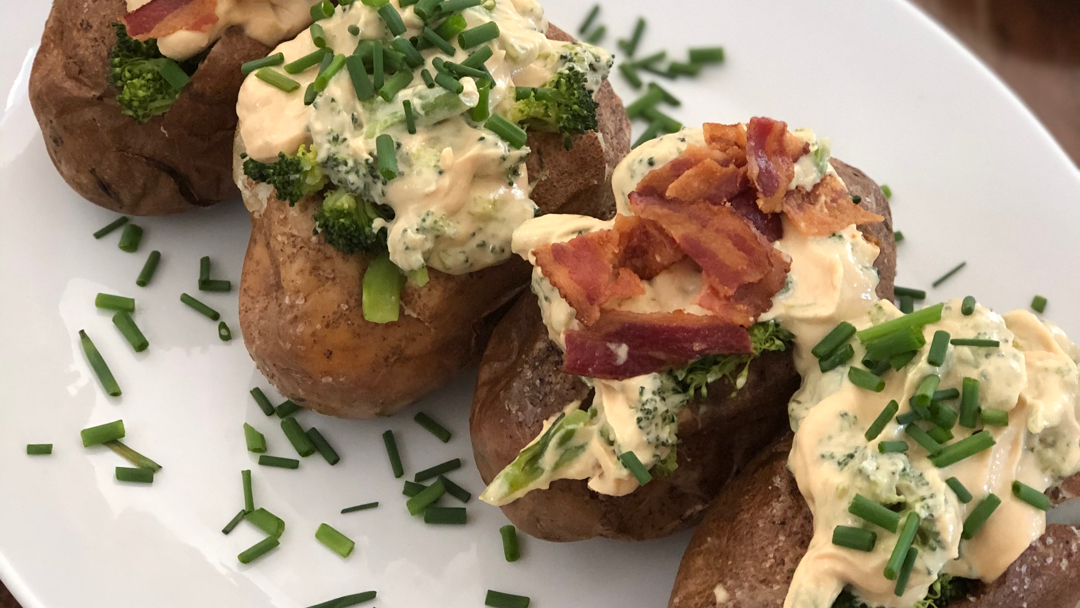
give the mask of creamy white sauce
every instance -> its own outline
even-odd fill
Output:
[[[612,178],[612,186],[616,201],[617,212],[624,215],[632,215],[628,205],[629,194],[634,191],[643,177],[654,169],[662,166],[681,155],[689,145],[705,145],[702,128],[685,128],[673,134],[666,134],[643,143],[629,152],[613,171]]]
[[[181,30],[157,39],[158,47],[162,54],[173,59],[182,60],[194,56],[208,47],[219,38],[228,27],[239,26],[250,37],[266,45],[271,46],[294,36],[311,23],[310,7],[321,0],[216,0],[217,22],[204,32]],[[127,0],[127,9],[130,12],[146,4],[151,0]]]
[[[292,155],[302,144],[314,144],[320,162],[333,183],[372,201],[393,208],[394,219],[375,226],[387,228],[390,259],[405,272],[427,266],[452,274],[462,274],[499,263],[510,257],[510,237],[515,228],[538,212],[530,197],[525,162],[529,149],[514,150],[507,142],[465,117],[464,111],[477,105],[479,97],[474,80],[463,78],[464,91],[456,96],[439,87],[428,89],[419,75],[421,68],[437,74],[432,62],[443,54],[436,49],[422,51],[426,64],[415,70],[414,81],[389,104],[379,99],[359,103],[346,69],[336,75],[311,107],[303,104],[303,92],[316,75],[315,68],[290,77],[301,83],[299,90],[287,94],[255,78],[247,78],[241,88],[237,109],[243,146],[252,158],[270,162],[281,152]],[[495,80],[488,104],[495,111],[514,103],[514,87],[543,85],[567,63],[585,64],[594,95],[610,66],[610,55],[596,47],[551,41],[545,37],[547,23],[540,6],[531,0],[497,1],[492,9],[473,7],[462,12],[470,28],[493,20],[499,24],[501,35],[492,43],[493,55],[485,64]],[[328,45],[340,53],[350,53],[360,39],[384,37],[385,26],[375,10],[357,1],[320,23],[327,35]],[[388,181],[373,177],[369,168],[374,161],[376,135],[390,134],[397,144],[399,177]],[[290,62],[317,50],[308,31],[276,48]],[[406,37],[418,35],[423,25],[410,6],[403,8],[394,0],[407,28]],[[408,134],[401,105],[409,99],[417,115],[417,133]],[[468,53],[456,47],[453,61],[462,61]],[[348,32],[350,25],[360,30],[358,36]]]
[[[809,152],[798,159],[794,166],[794,176],[788,187],[789,191],[799,188],[809,191],[828,174],[840,179],[835,170],[830,164],[831,146],[829,138],[818,138],[812,130],[805,128],[798,128],[791,133],[809,145]]]

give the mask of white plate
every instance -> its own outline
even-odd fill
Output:
[[[247,214],[238,203],[173,218],[138,219],[147,232],[138,255],[118,251],[116,234],[97,242],[90,235],[114,216],[79,199],[54,173],[27,100],[27,78],[48,2],[7,2],[0,30],[0,85],[6,104],[0,123],[0,285],[0,575],[26,608],[305,606],[347,593],[378,589],[378,607],[481,606],[487,588],[529,595],[537,606],[663,606],[689,534],[639,545],[601,541],[559,545],[523,538],[523,560],[505,563],[497,530],[505,521],[499,510],[471,501],[467,527],[431,528],[407,516],[400,481],[392,478],[380,438],[383,429],[395,429],[409,474],[452,457],[464,458],[465,468],[451,476],[477,494],[482,485],[472,463],[466,418],[473,378],[466,378],[391,420],[346,423],[303,412],[302,423],[319,427],[343,456],[338,467],[309,457],[298,472],[258,467],[244,446],[241,424],[247,420],[267,435],[272,453],[289,456],[291,447],[247,395],[250,386],[266,386],[239,341],[220,343],[214,325],[177,302],[179,293],[194,290],[199,256],[212,255],[217,276],[238,281],[248,234]],[[608,2],[600,20],[609,27],[609,48],[639,14],[650,15],[644,50],[723,43],[729,51],[727,64],[669,87],[686,102],[677,114],[689,125],[706,120],[733,122],[764,114],[832,137],[835,153],[893,187],[896,224],[908,238],[900,247],[900,284],[920,287],[964,259],[969,266],[930,296],[940,298],[971,294],[1002,309],[1026,306],[1036,293],[1049,297],[1048,316],[1080,336],[1080,285],[1073,276],[1080,253],[1080,174],[1023,105],[973,57],[917,11],[900,1],[635,1]],[[112,468],[125,463],[106,449],[82,449],[79,429],[119,418],[127,423],[129,444],[165,465],[151,488],[114,481]],[[282,547],[249,567],[240,565],[235,556],[261,536],[245,523],[227,537],[219,531],[242,505],[240,469],[253,468],[256,501],[287,521]],[[152,344],[148,352],[135,356],[92,302],[99,290],[138,297],[138,320]],[[106,398],[85,363],[75,335],[83,327],[93,336],[125,391],[121,399]],[[328,522],[358,542],[352,558],[343,560],[313,540],[319,522]],[[440,443],[410,420],[417,408],[432,413],[456,432],[448,446]],[[569,0],[548,1],[551,22],[576,29],[587,5]],[[161,249],[164,258],[152,286],[138,289],[133,281],[150,249]],[[200,296],[218,308],[238,336],[235,294]],[[55,455],[30,459],[23,451],[28,442],[53,442]],[[374,510],[340,516],[340,508],[376,499],[382,504]],[[621,94],[635,96],[618,76],[612,77]]]

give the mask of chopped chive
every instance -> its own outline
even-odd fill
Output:
[[[328,0],[323,0],[315,4],[310,7],[310,16],[316,21],[330,17],[334,14],[335,8],[333,4]]]
[[[905,314],[908,314],[914,311],[914,299],[910,296],[905,295],[899,297],[898,302],[899,302],[898,307],[901,312]]]
[[[932,287],[937,287],[962,269],[966,266],[966,261],[962,262],[953,268],[936,280],[932,282]]]
[[[102,293],[98,293],[95,299],[95,304],[96,308],[120,311],[124,311],[131,313],[135,313],[135,300],[132,298]]]
[[[918,549],[915,547],[910,547],[905,557],[894,588],[894,594],[899,597],[903,595],[906,589],[916,560],[918,555]]]
[[[435,88],[436,84],[434,80],[429,71],[426,68],[421,70],[421,76],[427,88]]]
[[[983,339],[965,339],[957,338],[950,341],[955,346],[987,347],[999,347],[1001,343],[997,340]]]
[[[847,344],[856,333],[855,327],[846,321],[842,321],[835,327],[820,341],[811,349],[811,354],[819,359],[827,357],[842,345]]]
[[[500,528],[500,534],[502,541],[504,553],[504,557],[507,562],[516,562],[520,557],[517,534],[515,526],[511,525],[505,525]]]
[[[863,365],[873,374],[880,377],[881,376],[890,369],[890,364],[888,359],[884,359],[879,361],[867,358],[862,359]]]
[[[944,401],[958,399],[960,396],[960,391],[954,387],[949,389],[939,390],[933,394],[933,401]]]
[[[854,385],[876,392],[880,392],[884,389],[885,381],[868,370],[851,366],[848,371],[848,378]]]
[[[524,129],[500,115],[494,114],[485,122],[484,126],[509,143],[510,146],[516,149],[522,148],[526,144],[527,135]]]
[[[482,0],[443,0],[439,6],[439,10],[444,13],[448,12],[453,13],[459,12],[468,8],[479,6],[482,4]]]
[[[487,120],[490,116],[490,98],[491,82],[485,78],[477,87],[478,93],[478,100],[476,106],[472,108],[470,114],[472,119],[477,122],[482,122]]]
[[[963,523],[962,538],[966,540],[971,540],[977,533],[1001,503],[1001,499],[991,492],[987,497],[980,502],[967,516]]]
[[[866,431],[864,436],[867,441],[871,441],[877,438],[891,419],[898,412],[899,406],[896,400],[891,400],[885,407]]]
[[[594,4],[587,15],[586,18],[579,28],[579,34],[583,35],[588,31],[599,14],[600,10],[600,4]]]
[[[951,430],[956,425],[959,415],[955,410],[944,404],[936,401],[931,403],[930,410],[930,416],[929,420],[935,424],[939,428],[947,430]]]
[[[265,415],[270,416],[274,414],[274,408],[268,399],[260,388],[255,387],[250,390],[251,395]]]
[[[990,448],[996,443],[993,437],[988,432],[978,432],[945,447],[936,455],[931,457],[931,461],[937,468],[943,468]]]
[[[315,448],[331,466],[335,465],[341,460],[338,454],[319,431],[314,426],[307,430],[306,435]]]
[[[144,265],[137,278],[136,282],[137,286],[144,287],[150,283],[155,273],[161,258],[161,253],[157,250],[153,250],[149,255]]]
[[[663,101],[668,104],[676,107],[681,106],[681,101],[661,86],[654,83],[649,83],[648,88],[651,90],[655,90],[660,91],[663,97]]]
[[[421,36],[429,43],[448,55],[453,56],[456,52],[453,46],[432,29],[427,27],[425,27],[422,32]]]
[[[393,100],[396,95],[406,88],[412,81],[414,77],[414,73],[407,71],[401,71],[386,79],[382,87],[379,91],[380,97],[388,103]]]
[[[468,22],[462,15],[456,14],[447,18],[438,26],[433,29],[443,40],[451,41],[468,27]],[[420,40],[418,43],[427,41]],[[426,48],[427,45],[422,45]]]
[[[373,600],[376,596],[376,591],[369,591],[337,598],[308,607],[311,608],[348,608],[355,605]],[[406,0],[401,0],[401,6],[406,6]]]
[[[301,457],[307,457],[315,452],[315,446],[294,417],[287,417],[281,420],[281,428],[284,433],[294,448]]]
[[[280,538],[285,529],[285,522],[280,518],[275,515],[264,508],[254,509],[246,513],[245,519],[270,536],[274,538]]]
[[[283,419],[294,414],[302,409],[299,405],[290,400],[286,400],[280,404],[275,408],[275,412],[278,417]]]
[[[214,321],[218,321],[220,318],[220,313],[213,309],[186,293],[182,293],[180,297],[181,302],[187,305],[201,314]]]
[[[238,555],[238,560],[244,564],[248,564],[269,552],[280,545],[277,538],[270,536],[252,546]]]
[[[162,77],[175,90],[179,91],[191,80],[187,74],[174,60],[166,58],[164,62],[159,65],[158,72]]]
[[[399,478],[404,475],[404,471],[399,453],[397,447],[395,438],[392,430],[388,430],[383,433],[383,438],[385,446],[391,465],[393,473],[395,478]]]
[[[872,551],[876,544],[877,536],[874,532],[854,527],[839,525],[834,528],[832,539],[833,544],[839,546],[859,551],[868,552]]]
[[[434,78],[434,82],[441,87],[452,93],[460,95],[463,91],[464,87],[462,83],[448,73],[439,71],[436,74]]]
[[[391,41],[391,47],[398,52],[402,54],[407,65],[412,68],[417,68],[424,64],[424,60],[422,56],[416,49],[407,39],[398,37]]]
[[[916,300],[924,300],[926,297],[926,291],[917,289],[897,286],[893,288],[896,296],[909,296]]]
[[[935,426],[925,433],[940,445],[943,445],[952,440],[954,436],[951,430],[938,426]]]
[[[443,485],[446,491],[446,493],[454,497],[463,503],[468,503],[471,498],[471,493],[444,476],[440,475],[438,478]]]
[[[376,138],[376,149],[378,170],[384,179],[391,180],[398,176],[398,168],[396,152],[396,145],[392,137],[388,134],[383,133]]]
[[[884,572],[885,577],[890,580],[895,580],[898,576],[908,552],[914,539],[920,523],[920,518],[915,512],[908,512],[902,528],[898,536],[896,544],[885,567]]]
[[[108,441],[102,444],[137,467],[149,469],[155,471],[161,470],[162,466],[149,458],[136,451],[117,439]]]
[[[412,498],[428,487],[421,484],[405,480],[402,495]]]
[[[1008,412],[1003,410],[990,408],[982,408],[980,411],[980,417],[984,425],[991,426],[1008,426],[1009,415]]]
[[[137,326],[129,314],[125,311],[119,311],[111,318],[114,324],[136,352],[141,352],[147,349],[148,345],[148,341]]]
[[[886,197],[887,198],[891,198],[892,194],[891,188],[886,184],[882,184],[880,187],[883,193]]]
[[[218,325],[218,333],[219,339],[225,342],[231,341],[232,337],[231,331],[227,324],[223,320]]]
[[[463,507],[443,507],[431,506],[424,510],[424,522],[428,524],[463,525],[467,523],[467,510]]]
[[[974,297],[969,295],[963,299],[961,307],[961,311],[964,316],[970,316],[975,311],[976,301]]]
[[[590,44],[599,44],[603,40],[607,33],[607,29],[605,25],[601,25],[596,28],[586,37],[585,41]]]
[[[228,535],[240,522],[244,520],[246,513],[242,508],[234,517],[222,530],[222,534]]]
[[[905,425],[905,433],[928,452],[932,456],[941,452],[942,448],[940,444],[928,435],[926,431],[913,424]]]
[[[925,345],[926,341],[921,331],[911,327],[905,327],[874,340],[866,342],[866,357],[875,360],[887,360],[896,355],[921,349]]]
[[[53,444],[27,444],[26,449],[27,455],[51,455],[53,450]]]
[[[247,450],[253,453],[265,453],[267,448],[265,437],[263,434],[249,424],[245,422],[243,426]]]
[[[854,356],[854,347],[850,344],[845,344],[826,358],[819,360],[819,368],[822,373],[828,372],[849,362]]]
[[[1031,487],[1019,481],[1012,482],[1012,492],[1015,497],[1037,509],[1043,511],[1047,511],[1050,507],[1050,500],[1046,495]]]
[[[689,58],[691,62],[700,64],[707,63],[719,63],[724,61],[724,51],[723,47],[708,47],[706,48],[693,48],[689,49]]]
[[[664,100],[663,92],[658,88],[650,87],[646,93],[631,103],[626,106],[626,110],[627,114],[631,119],[641,115],[648,108],[654,107]]]
[[[300,87],[300,83],[270,68],[261,68],[255,72],[256,77],[270,85],[284,92],[292,92],[296,90]]]
[[[530,604],[530,597],[500,592],[492,590],[488,590],[485,599],[485,605],[494,608],[528,608]]]
[[[867,521],[895,534],[900,524],[900,515],[884,506],[871,500],[860,494],[856,494],[848,508],[848,512]]]
[[[487,60],[493,56],[493,52],[490,46],[485,46],[473,51],[460,65],[471,68],[478,69],[484,69]]]
[[[382,6],[378,9],[378,13],[393,36],[400,36],[406,32],[406,28],[400,15],[396,9],[392,4],[388,3]]]
[[[441,482],[437,481],[421,491],[407,501],[406,505],[410,514],[414,516],[422,512],[439,499],[445,492],[445,488]]]
[[[652,480],[652,476],[632,451],[620,453],[618,457],[623,466],[631,472],[640,485],[644,485],[648,483]]]
[[[331,80],[344,68],[346,60],[346,56],[342,54],[333,55],[333,57],[329,63],[318,75],[313,83],[314,88],[316,92],[321,92],[325,90]]]
[[[632,144],[632,148],[635,148],[646,142],[656,138],[661,129],[660,124],[653,122],[646,129],[638,139]]]
[[[904,240],[904,236],[902,232],[903,231],[895,231],[893,234],[895,243],[899,243],[903,241]]]
[[[115,468],[115,476],[117,480],[121,481],[137,483],[144,483],[149,484],[153,483],[155,472],[150,469],[127,467],[118,467]]]
[[[126,216],[122,216],[92,234],[95,239],[100,239],[127,223],[130,219]]]
[[[624,63],[619,65],[619,71],[631,86],[636,89],[641,88],[643,82],[636,69],[629,64]]]
[[[1031,308],[1039,313],[1043,313],[1048,302],[1046,297],[1039,295],[1035,295],[1031,303]]]
[[[326,49],[330,52],[325,53],[320,61],[317,72],[317,74],[321,74],[329,67],[335,56],[331,49]]]
[[[311,36],[312,40],[316,47],[321,48],[325,48],[327,44],[326,36],[322,26],[317,23],[313,23],[309,28],[309,32]],[[269,67],[267,66],[258,66],[261,67]],[[271,64],[275,66],[279,64]]]
[[[320,64],[325,56],[333,53],[328,49],[317,49],[317,50],[294,61],[283,66],[283,68],[286,73],[295,75]]]
[[[451,471],[461,468],[461,459],[455,458],[419,472],[414,475],[414,482],[420,482],[428,479],[437,477]]]
[[[466,30],[460,33],[457,38],[458,42],[462,49],[469,49],[484,43],[498,38],[500,34],[500,29],[497,22],[493,21],[488,22]]]
[[[899,354],[894,356],[889,359],[890,366],[896,371],[902,369],[916,356],[917,352],[915,351],[910,351],[910,352]]]
[[[683,62],[671,61],[668,66],[668,70],[672,73],[680,75],[695,76],[699,75],[702,68],[701,64],[690,62]]]
[[[666,58],[667,54],[666,50],[662,50],[645,57],[629,62],[634,66],[645,66],[654,65],[662,61]]]
[[[299,467],[299,461],[295,459],[277,457],[264,454],[259,456],[258,464],[265,466],[275,467],[279,468],[296,469]]]
[[[913,409],[898,416],[896,418],[897,423],[901,425],[906,425],[923,419],[923,417],[919,411]]]
[[[433,19],[439,12],[439,5],[441,4],[441,0],[420,0],[416,2],[412,2],[415,4],[414,13],[426,22]]]
[[[443,69],[449,72],[458,78],[471,77],[478,81],[487,79],[487,72],[482,69],[473,68],[465,65],[447,61],[443,63]]]
[[[357,55],[351,55],[346,58],[346,67],[358,100],[363,101],[369,100],[374,97],[375,91],[364,65],[363,58]]]
[[[252,484],[251,470],[242,470],[242,482],[245,506],[245,511],[250,514],[255,510],[254,504]]]
[[[345,514],[359,511],[372,509],[378,507],[379,502],[370,502],[342,509],[340,513]]]
[[[856,336],[864,343],[870,342],[897,331],[902,331],[908,328],[920,329],[926,325],[940,321],[944,303],[939,303],[900,317],[856,332]]]
[[[326,523],[321,523],[316,532],[315,538],[325,546],[345,558],[349,557],[354,548],[355,544],[352,540]]]
[[[645,29],[646,23],[643,17],[639,17],[635,23],[634,29],[629,39],[621,40],[616,44],[625,52],[628,57],[633,57],[639,44]]]
[[[912,398],[914,403],[923,408],[928,407],[932,401],[932,397],[940,382],[940,376],[935,374],[931,374],[926,376],[920,381]]]
[[[211,258],[208,256],[204,256],[200,258],[200,264],[199,281],[200,283],[205,281],[210,280],[211,270]]]
[[[980,381],[973,378],[964,378],[962,382],[962,396],[959,420],[960,425],[969,428],[975,428],[978,420],[979,412],[978,400],[980,385]]]
[[[909,447],[905,441],[883,441],[878,444],[879,453],[903,453],[908,451]]]
[[[92,341],[84,330],[80,330],[79,333],[81,346],[90,365],[106,393],[111,396],[120,396],[122,392],[112,373],[104,359]]]
[[[962,504],[968,504],[974,498],[971,494],[956,477],[951,477],[946,479],[946,483],[953,491]]]
[[[452,436],[450,431],[446,429],[433,419],[423,412],[418,412],[413,419],[421,426],[435,436],[444,443],[448,443]]]
[[[662,129],[669,133],[674,133],[680,131],[683,127],[682,123],[671,117],[665,114],[653,106],[652,108],[646,108],[643,112],[644,116],[654,123],[659,123]]]

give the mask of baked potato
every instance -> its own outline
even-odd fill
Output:
[[[790,352],[764,352],[750,361],[742,386],[736,391],[728,377],[708,383],[707,390],[678,411],[677,467],[668,476],[656,477],[629,493],[613,496],[593,491],[584,479],[558,479],[501,506],[505,514],[521,531],[548,541],[571,541],[599,537],[634,541],[661,537],[692,527],[703,517],[705,509],[727,483],[760,450],[787,429],[786,403],[800,383]],[[564,353],[551,339],[535,294],[524,294],[496,328],[482,360],[470,418],[474,457],[483,480],[489,484],[550,426],[544,424],[576,401],[582,410],[588,409],[595,392],[578,377],[563,371]],[[857,169],[834,159],[832,164],[852,195],[861,197],[861,208],[884,217],[884,221],[859,226],[866,238],[881,247],[874,265],[880,277],[876,292],[883,297],[892,297],[895,251],[887,199],[875,183]],[[659,166],[650,152],[635,152],[648,167]],[[623,196],[636,184],[623,185]],[[628,157],[623,163],[638,162]]]
[[[241,167],[244,141],[237,135],[236,173],[247,203],[253,208],[253,228],[242,272],[238,313],[246,347],[260,370],[281,393],[302,406],[336,417],[363,418],[389,415],[420,398],[477,361],[491,331],[507,304],[529,283],[529,265],[517,259],[463,274],[450,274],[429,268],[427,285],[406,284],[400,298],[404,313],[395,322],[375,323],[365,319],[362,282],[370,262],[370,254],[341,252],[318,235],[314,217],[323,202],[322,195],[307,196],[291,206],[273,194],[261,201]],[[615,212],[610,183],[612,169],[629,148],[629,121],[618,97],[605,80],[596,94],[596,129],[573,137],[570,150],[559,133],[529,130],[527,170],[532,200],[540,213],[578,213],[604,217]],[[568,41],[572,38],[552,25],[546,33],[551,40]]]
[[[762,452],[717,499],[694,535],[680,565],[669,604],[669,608],[779,608],[783,606],[794,571],[806,551],[814,532],[813,516],[787,467],[792,438],[789,434]],[[1029,547],[996,581],[986,584],[976,581],[951,583],[945,593],[953,601],[933,603],[934,607],[1009,608],[1025,605],[1046,608],[1073,608],[1080,600],[1080,585],[1072,574],[1072,566],[1080,556],[1080,530],[1068,525],[1048,525],[1045,535]],[[1049,493],[1054,505],[1080,494],[1080,474],[1069,479]]]
[[[122,111],[116,87],[110,84],[110,57],[120,38],[127,38],[114,27],[127,13],[126,0],[55,0],[29,78],[29,96],[50,157],[62,177],[80,195],[98,205],[117,212],[136,215],[164,215],[205,207],[238,195],[231,177],[231,143],[236,126],[235,101],[243,79],[240,64],[265,56],[271,47],[248,36],[241,26],[227,28],[210,48],[182,65],[193,72],[166,113],[142,117],[144,124]],[[307,0],[280,0],[299,5],[306,12]]]

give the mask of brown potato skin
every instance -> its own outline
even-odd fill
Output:
[[[786,466],[792,438],[789,433],[762,453],[717,500],[694,535],[680,565],[668,608],[781,608],[795,569],[813,537],[813,516]],[[976,583],[966,598],[950,605],[959,608],[1014,608],[1024,605],[1042,608],[1074,608],[1080,600],[1080,582],[1075,575],[1075,564],[1080,555],[1080,529],[1064,525],[1049,525],[1045,534],[1022,554],[1001,577],[989,584]],[[1050,493],[1055,504],[1080,491],[1080,478],[1078,474]],[[717,584],[722,584],[731,598],[721,605],[717,604],[714,591]],[[1064,571],[1062,561],[1070,565]]]
[[[710,384],[707,398],[696,400],[679,413],[678,469],[669,477],[654,480],[629,495],[618,497],[596,494],[582,480],[558,480],[547,491],[535,491],[502,508],[507,517],[523,532],[549,541],[571,541],[599,537],[627,540],[643,540],[662,537],[696,525],[714,497],[756,453],[787,429],[787,401],[801,383],[790,353],[767,353],[751,365],[746,385],[733,396],[727,383]],[[486,484],[540,433],[543,422],[574,400],[586,400],[590,389],[576,377],[561,372],[562,353],[549,339],[534,294],[528,293],[517,302],[496,329],[482,360],[469,423],[475,460]],[[880,224],[860,227],[868,238],[880,244],[881,251],[875,264],[882,278],[877,292],[883,297],[892,298],[895,256],[891,219],[886,198],[872,180],[850,166],[834,160],[834,166],[853,194],[863,196],[863,206],[887,218]]]
[[[361,280],[367,263],[361,255],[344,255],[312,235],[319,201],[309,197],[293,207],[272,198],[264,211],[253,214],[253,229],[242,273],[239,303],[240,324],[248,351],[270,383],[296,403],[325,414],[351,419],[390,415],[445,383],[459,372],[476,363],[503,308],[528,284],[531,266],[516,257],[503,264],[464,275],[451,275],[430,271],[430,282],[421,289],[407,284],[402,297],[405,312],[396,323],[376,324],[363,320]],[[612,215],[615,206],[609,179],[615,164],[629,149],[629,120],[610,84],[604,83],[597,96],[599,130],[606,147],[595,132],[575,137],[573,150],[566,151],[558,134],[530,132],[528,144],[532,152],[527,165],[530,179],[539,179],[531,195],[543,213],[573,213],[603,217]],[[547,35],[555,40],[568,38],[553,26]]]
[[[116,41],[113,25],[126,12],[124,0],[55,0],[32,69],[29,84],[29,97],[41,129],[49,156],[63,178],[75,191],[95,204],[120,213],[135,215],[165,215],[208,206],[239,194],[231,177],[233,133],[236,127],[235,101],[243,78],[239,68],[243,62],[267,55],[270,48],[244,35],[240,28],[231,28],[217,41],[169,111],[141,125],[122,113],[114,89],[108,82],[108,56]]]

